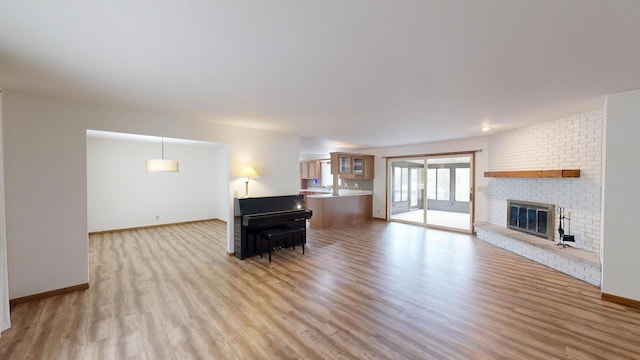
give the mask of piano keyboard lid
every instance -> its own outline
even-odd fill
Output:
[[[266,213],[287,211],[300,210],[306,209],[303,196],[301,195],[287,195],[283,196],[276,196],[247,198],[236,198],[234,209],[235,216],[241,216],[260,213]]]

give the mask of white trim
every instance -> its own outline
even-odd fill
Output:
[[[4,174],[3,127],[3,122],[2,91],[0,87],[0,333],[5,330],[11,327],[10,316],[10,310],[8,288],[8,271],[7,258],[6,235],[5,206]]]

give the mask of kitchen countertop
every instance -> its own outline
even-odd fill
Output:
[[[371,195],[374,193],[371,191],[361,190],[357,190],[339,189],[339,196],[333,196],[332,190],[321,189],[325,191],[314,191],[306,188],[307,191],[312,192],[323,192],[322,194],[312,195],[306,196],[309,198],[328,198],[339,197],[356,196]]]
[[[332,189],[322,188],[309,188],[305,189],[301,189],[300,192],[306,192],[323,193],[328,193],[328,194],[332,193]]]

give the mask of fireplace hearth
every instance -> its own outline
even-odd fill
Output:
[[[554,224],[555,204],[548,204],[515,200],[507,200],[507,222],[508,228],[514,230],[529,234],[549,240],[554,242]]]

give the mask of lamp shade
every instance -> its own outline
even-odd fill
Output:
[[[146,172],[179,172],[179,167],[177,160],[168,160],[164,158],[164,138],[162,138],[162,159],[152,159],[146,161]]]
[[[176,160],[156,159],[146,160],[146,172],[178,172],[179,168],[178,161]]]
[[[253,167],[246,167],[242,172],[242,177],[251,178],[257,178],[259,177],[255,170],[254,171]]]

